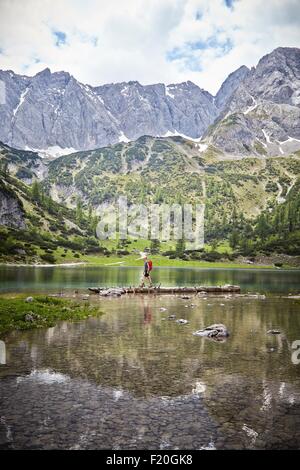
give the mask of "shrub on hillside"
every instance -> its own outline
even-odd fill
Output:
[[[220,260],[224,255],[215,251],[210,251],[212,252],[206,252],[201,255],[201,259],[210,262],[212,262]]]
[[[56,260],[54,256],[53,255],[49,253],[45,253],[45,254],[40,255],[40,258],[44,261],[48,263],[55,264]]]

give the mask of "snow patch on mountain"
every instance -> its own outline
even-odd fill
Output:
[[[243,114],[246,115],[250,112],[254,110],[258,105],[257,101],[256,101],[252,95],[250,95],[253,101],[253,105],[249,106]]]
[[[267,143],[272,143],[270,139],[270,137],[264,129],[262,129],[262,133],[263,133]]]
[[[290,142],[300,142],[300,139],[298,139],[288,136],[288,139],[279,143],[282,145]]]
[[[257,138],[256,139],[264,148],[268,148],[267,147],[266,143]]]
[[[13,115],[15,118],[15,116],[19,109],[22,105],[29,90],[29,87],[27,87],[21,94],[19,102],[15,109],[13,111]]]
[[[172,137],[179,136],[183,138],[194,142],[198,142],[201,140],[202,136],[201,136],[197,138],[193,138],[182,133],[179,133],[176,129],[174,132],[168,131],[165,134],[161,135],[157,135],[157,137]]]
[[[59,157],[63,155],[67,155],[73,153],[77,153],[75,152],[79,151],[71,147],[67,148],[63,148],[59,146],[55,145],[57,146],[49,146],[48,148],[44,149],[37,149],[31,148],[27,146],[26,145],[25,150],[36,152],[38,153],[38,154],[41,158],[50,159],[54,159]]]
[[[165,87],[165,92],[167,97],[168,96],[173,99],[175,98],[175,95],[169,90],[171,89],[169,88],[174,89],[174,86],[173,85],[169,85]]]
[[[130,142],[130,138],[129,140],[126,135],[125,135],[123,131],[120,134],[119,138],[119,142],[123,142],[127,143]]]
[[[207,150],[208,146],[207,144],[203,144],[199,143],[200,144],[197,144],[198,149],[200,153],[201,153]]]

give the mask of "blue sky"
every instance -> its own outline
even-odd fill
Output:
[[[66,42],[67,36],[65,32],[61,31],[53,31],[53,35],[55,36],[56,40],[55,44],[58,48],[59,47],[63,45],[67,43]]]
[[[144,84],[161,82],[172,83],[190,80],[214,94],[229,73],[244,64],[250,67],[256,64],[261,57],[279,46],[300,47],[300,15],[299,0],[109,0],[4,0],[0,0],[0,68],[12,70],[32,76],[47,66],[53,71],[66,70],[82,82],[94,85],[106,83],[137,80]]]
[[[234,3],[234,0],[224,0],[226,5],[228,8],[232,8]]]

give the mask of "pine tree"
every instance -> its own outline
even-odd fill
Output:
[[[41,200],[41,193],[39,181],[35,180],[34,181],[31,188],[32,197],[35,202],[40,202]]]
[[[89,204],[88,209],[88,219],[90,223],[92,219],[92,206],[93,205]]]
[[[92,235],[93,233],[95,237],[96,235],[96,231],[97,225],[99,221],[98,217],[96,216],[92,216],[90,223],[90,229],[92,233]]]
[[[222,227],[224,231],[227,225],[226,213],[224,212],[223,211],[222,222]]]
[[[218,241],[217,239],[213,239],[211,243],[211,245],[212,251],[216,251],[218,245]]]
[[[155,239],[151,240],[150,248],[151,252],[151,253],[155,254],[159,253],[160,247],[160,241],[158,239]]]
[[[5,177],[9,176],[9,171],[8,162],[6,161],[4,161],[1,166],[1,169]]]
[[[177,257],[182,257],[184,253],[185,249],[185,241],[183,236],[182,238],[178,239],[175,249],[175,253]]]
[[[154,203],[157,203],[155,204],[162,202],[163,200],[161,189],[158,187],[157,186],[154,196]]]
[[[81,223],[83,219],[83,213],[82,202],[80,198],[77,198],[76,209],[76,219],[77,223]]]
[[[229,237],[229,243],[231,248],[234,249],[238,246],[239,240],[239,236],[238,231],[234,228],[231,233]]]
[[[51,197],[47,197],[45,200],[47,208],[50,213],[53,213],[54,211],[54,202]]]
[[[266,215],[262,213],[259,217],[257,222],[256,231],[258,235],[261,240],[265,240],[270,233],[270,226],[268,222],[267,217]]]
[[[237,214],[236,207],[234,206],[231,219],[232,219],[232,223],[234,227],[235,227],[235,226],[237,222]]]

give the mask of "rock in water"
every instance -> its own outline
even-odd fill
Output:
[[[187,324],[188,322],[188,320],[184,319],[178,319],[176,322],[179,324]]]
[[[102,290],[99,293],[100,296],[120,296],[125,293],[125,289],[121,288],[108,288],[110,289]]]
[[[213,324],[201,330],[199,330],[193,333],[193,335],[200,336],[202,336],[212,338],[224,338],[229,336],[229,333],[225,325],[221,324]]]

